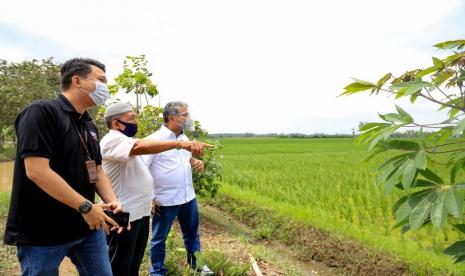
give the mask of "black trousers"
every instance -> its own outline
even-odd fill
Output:
[[[116,231],[112,231],[111,234],[107,236],[107,241],[112,270],[114,276],[135,276],[139,275],[139,270],[144,254],[149,234],[149,229],[150,217],[148,216],[131,222],[131,231],[123,230],[122,234],[117,234]]]

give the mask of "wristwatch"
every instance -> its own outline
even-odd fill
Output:
[[[179,150],[182,148],[182,140],[176,140],[176,149]]]
[[[92,208],[92,203],[89,201],[87,200],[82,203],[81,204],[78,209],[78,210],[81,214],[85,214],[89,213]]]

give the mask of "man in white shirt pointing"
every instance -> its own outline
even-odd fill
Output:
[[[165,253],[165,242],[174,220],[177,216],[180,225],[187,253],[187,260],[192,268],[196,270],[196,261],[194,253],[200,251],[199,222],[199,215],[194,188],[192,182],[192,168],[202,173],[204,167],[203,162],[192,157],[191,151],[182,150],[171,150],[156,154],[146,156],[145,160],[154,180],[154,201],[158,205],[152,219],[152,236],[150,253],[151,265],[151,275],[166,275],[167,271],[164,265]],[[165,106],[163,114],[165,124],[157,131],[146,138],[164,141],[190,141],[184,132],[193,126],[188,111],[188,105],[182,102],[171,102]],[[215,275],[206,265],[200,269],[200,275]]]
[[[130,213],[129,219],[131,228],[130,232],[125,230],[120,235],[114,232],[107,237],[107,242],[109,246],[109,253],[113,275],[118,276],[128,276],[139,275],[139,269],[144,253],[149,234],[149,219],[151,214],[153,186],[152,178],[140,155],[157,153],[173,149],[182,149],[186,152],[202,153],[203,148],[210,146],[205,143],[185,141],[181,142],[175,141],[163,141],[147,139],[141,140],[132,138],[137,133],[137,116],[129,103],[119,102],[110,105],[105,109],[104,120],[110,130],[103,138],[100,143],[103,164],[103,168],[111,180],[114,192],[121,203],[125,205],[125,211]]]

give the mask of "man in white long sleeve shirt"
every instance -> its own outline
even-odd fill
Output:
[[[110,130],[103,138],[100,143],[103,162],[103,168],[111,180],[113,188],[117,197],[121,203],[125,204],[125,211],[130,213],[129,219],[131,226],[131,231],[124,231],[120,234],[112,233],[107,239],[113,275],[138,275],[149,233],[149,222],[152,204],[152,178],[140,154],[157,153],[172,149],[183,149],[187,152],[192,151],[201,153],[203,148],[209,145],[203,143],[186,141],[181,143],[176,141],[141,140],[132,138],[137,133],[137,120],[136,114],[128,103],[118,102],[107,107],[104,116],[104,120]]]
[[[201,173],[204,169],[202,160],[194,159],[189,151],[181,150],[170,150],[165,152],[146,156],[144,158],[154,180],[154,200],[157,204],[157,212],[153,215],[152,226],[152,235],[150,255],[152,265],[151,270],[151,275],[166,275],[167,271],[164,265],[165,251],[165,242],[174,220],[177,216],[180,225],[187,253],[187,260],[192,268],[196,270],[196,262],[194,253],[200,251],[199,222],[199,214],[192,179],[192,167]],[[187,104],[180,102],[171,102],[165,106],[163,114],[165,124],[156,132],[146,138],[164,141],[180,141],[185,142],[190,141],[183,131],[190,129],[192,125],[192,121],[189,116]],[[206,265],[200,269],[200,275],[215,275]]]

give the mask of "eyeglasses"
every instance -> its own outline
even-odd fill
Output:
[[[173,116],[177,116],[190,117],[190,113],[188,112],[182,112],[184,113],[179,113]]]
[[[90,81],[95,81],[93,82],[97,81],[103,83],[105,83],[106,85],[107,82],[105,78],[99,79],[91,79],[83,77],[78,76],[78,78],[84,79]]]

